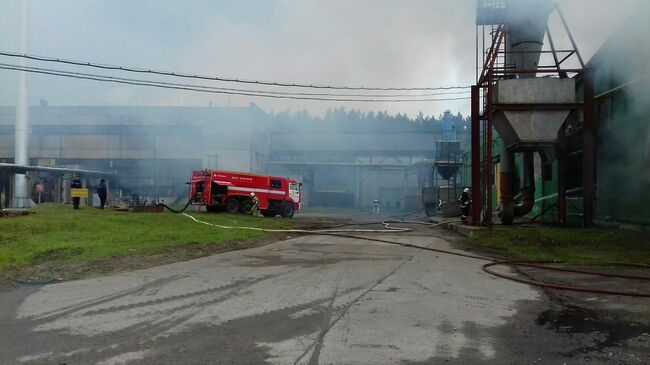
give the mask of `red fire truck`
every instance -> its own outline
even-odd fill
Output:
[[[192,172],[192,177],[190,182],[190,198],[193,205],[205,205],[208,212],[215,212],[223,208],[230,213],[237,213],[250,214],[253,206],[251,193],[255,193],[259,201],[260,212],[266,217],[273,217],[279,214],[283,217],[292,217],[296,211],[300,210],[301,204],[301,184],[294,180],[282,177],[267,176],[245,173],[214,170],[198,170]]]

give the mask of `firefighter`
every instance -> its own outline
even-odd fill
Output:
[[[82,182],[78,175],[74,175],[74,176],[71,183],[71,188],[74,189],[79,189],[83,188]],[[74,197],[73,199],[72,197],[73,204],[73,208],[75,209],[79,209],[80,199],[79,197]]]
[[[250,193],[250,194],[252,202],[251,213],[252,216],[257,217],[259,213],[259,200],[255,193],[253,192]]]
[[[107,190],[106,183],[104,179],[101,179],[100,183],[99,184],[96,188],[96,192],[100,200],[100,204],[99,209],[104,209],[107,197]]]
[[[463,223],[467,223],[470,212],[471,203],[472,203],[470,195],[470,189],[466,187],[467,188],[464,188],[463,192],[459,200],[462,212],[461,219]]]
[[[379,200],[375,199],[374,201],[373,199],[373,213],[375,214],[379,214],[379,209],[380,207]]]

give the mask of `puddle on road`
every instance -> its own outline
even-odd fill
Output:
[[[564,352],[558,352],[561,356],[571,357],[581,353],[600,352],[607,348],[612,348],[624,346],[632,340],[650,342],[650,325],[638,322],[625,321],[614,313],[603,313],[577,307],[567,307],[560,310],[551,309],[541,312],[536,320],[536,324],[559,333],[572,334],[591,334],[592,340],[587,345]]]

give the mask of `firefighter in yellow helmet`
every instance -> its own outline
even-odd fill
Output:
[[[259,214],[259,199],[254,192],[251,192],[250,194],[252,202],[251,215],[255,217],[257,217]]]

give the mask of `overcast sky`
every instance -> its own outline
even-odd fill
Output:
[[[226,0],[222,1],[122,0],[74,0],[42,1],[28,0],[27,52],[33,54],[175,71],[241,78],[316,84],[326,84],[409,87],[471,85],[475,77],[475,51],[474,0]],[[205,94],[56,78],[52,76],[30,75],[27,80],[30,105],[45,99],[51,105],[188,105],[244,106],[253,101],[266,111],[297,110],[307,109],[311,114],[320,114],[330,106],[405,113],[413,117],[419,112],[436,115],[447,109],[469,113],[469,101],[382,104],[296,101]],[[563,0],[559,1],[583,55],[588,59],[634,8],[635,0]],[[20,52],[21,5],[19,0],[0,0],[0,50]],[[14,71],[0,70],[0,105],[15,105],[17,77]],[[17,64],[19,60],[0,57],[0,62]],[[550,23],[558,34],[557,20]]]

